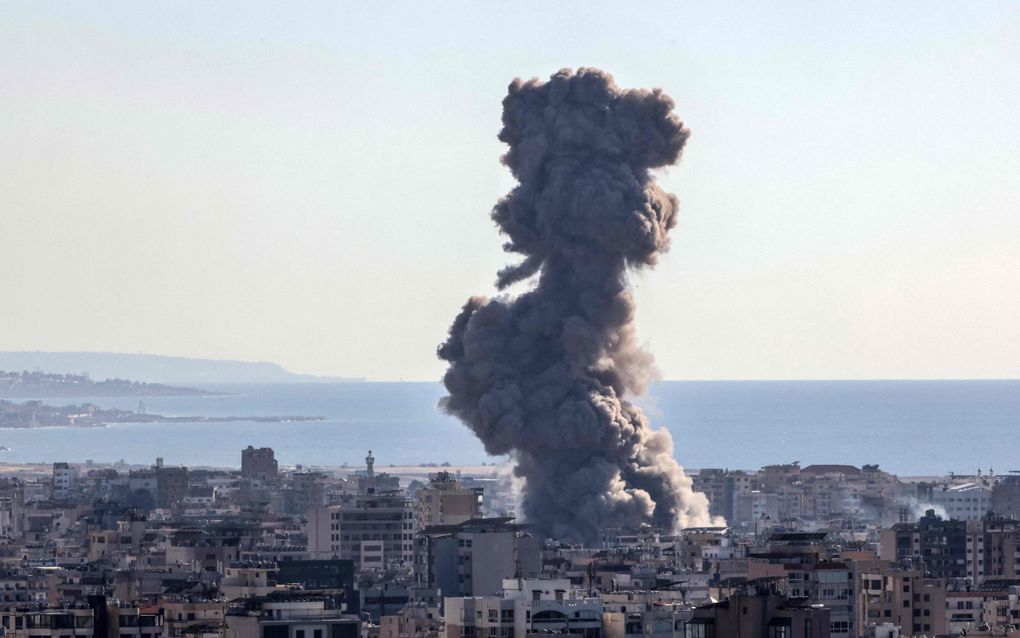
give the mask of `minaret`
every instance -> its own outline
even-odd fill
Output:
[[[369,478],[374,476],[374,458],[372,454],[371,450],[369,450],[368,455],[365,459],[367,468],[366,474]]]

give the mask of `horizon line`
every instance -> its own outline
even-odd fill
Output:
[[[284,365],[268,359],[249,359],[219,358],[211,356],[168,355],[142,351],[63,350],[1,349],[0,354],[42,354],[73,355],[78,354],[126,356],[145,356],[162,358],[185,359],[210,362],[227,362],[257,365],[270,365],[278,367],[287,374],[313,378],[306,381],[273,381],[261,383],[424,383],[442,382],[441,376],[434,378],[372,378],[361,376],[299,372]],[[713,383],[746,382],[860,382],[981,381],[1020,381],[1020,375],[1011,377],[998,376],[942,377],[933,376],[889,377],[828,377],[820,378],[786,377],[767,378],[755,377],[720,377],[698,378],[688,377],[672,378],[666,377],[650,381],[649,385],[664,382],[690,382]],[[247,382],[219,382],[223,383],[249,383]]]
[[[989,376],[987,377],[837,377],[815,378],[754,378],[750,377],[716,378],[664,378],[651,381],[648,385],[666,382],[709,383],[754,382],[766,383],[801,382],[951,382],[978,381],[1020,381],[1020,377],[1001,377]],[[407,378],[389,379],[369,378],[361,378],[360,383],[442,383],[441,378],[435,379],[411,379]],[[329,376],[323,376],[322,379],[329,379]]]

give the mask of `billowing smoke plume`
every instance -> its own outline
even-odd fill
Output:
[[[524,256],[523,261],[498,273],[499,289],[537,274],[537,284],[521,295],[469,299],[437,353],[450,364],[443,381],[449,393],[441,405],[477,433],[489,454],[513,456],[516,474],[525,480],[524,511],[528,522],[547,535],[564,540],[593,542],[602,528],[650,523],[673,529],[709,523],[708,503],[674,459],[671,435],[664,429],[652,430],[642,412],[625,397],[642,391],[653,369],[652,357],[637,345],[634,323],[635,306],[626,271],[652,265],[669,244],[668,232],[676,223],[677,200],[654,184],[648,170],[677,162],[689,133],[672,109],[675,103],[659,90],[621,90],[610,75],[595,69],[556,72],[548,82],[514,80],[503,103],[503,128],[498,137],[510,147],[503,160],[520,183],[493,208],[492,217],[509,240],[504,249]]]

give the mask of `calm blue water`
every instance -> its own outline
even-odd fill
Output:
[[[1020,468],[1020,381],[857,381],[851,382],[665,382],[655,385],[641,401],[655,426],[667,426],[674,435],[677,459],[687,467],[755,468],[773,462],[876,464],[905,476],[993,468],[999,472]],[[361,465],[367,449],[373,449],[380,465],[430,462],[473,463],[492,461],[465,427],[434,409],[443,388],[431,382],[213,386],[209,389],[231,392],[230,396],[144,399],[148,412],[170,415],[303,415],[327,417],[327,421],[311,423],[123,424],[103,428],[73,429],[0,430],[0,445],[11,447],[0,459],[15,462],[82,461],[148,463],[160,455],[169,463],[238,467],[242,446],[272,446],[283,465]],[[103,407],[137,409],[138,398],[99,398],[90,400]],[[51,403],[71,403],[83,400],[47,400]]]

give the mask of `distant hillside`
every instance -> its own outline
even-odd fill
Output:
[[[96,382],[87,374],[55,374],[38,371],[0,371],[0,397],[8,398],[23,397],[106,397],[133,396],[145,397],[160,396],[192,396],[210,394],[202,390],[156,383],[145,383],[121,379],[108,379]]]
[[[316,376],[291,373],[274,363],[185,358],[156,355],[89,352],[0,352],[0,370],[32,371],[37,370],[58,373],[88,374],[92,380],[115,379],[130,379],[139,382],[187,385],[209,383],[279,383],[357,381],[361,379]]]

